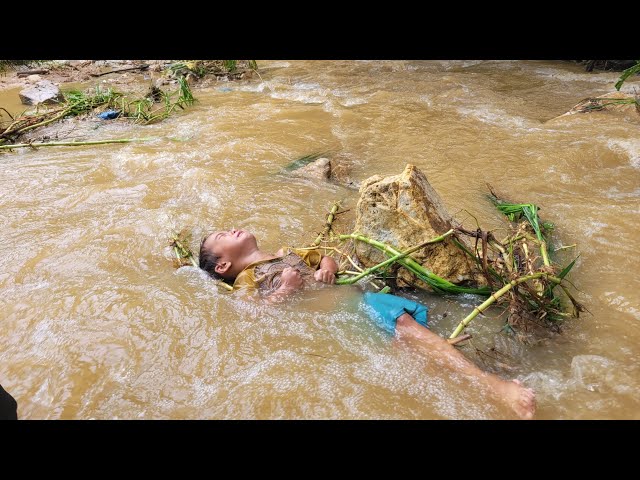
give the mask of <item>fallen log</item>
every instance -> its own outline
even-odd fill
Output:
[[[32,70],[21,71],[17,73],[18,78],[19,77],[25,77],[30,75],[41,74],[48,74],[50,70],[46,69],[34,69]]]

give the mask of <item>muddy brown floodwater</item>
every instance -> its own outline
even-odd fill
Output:
[[[188,228],[196,239],[212,228],[243,228],[254,232],[265,250],[312,242],[334,200],[355,206],[356,190],[280,173],[293,158],[328,148],[354,163],[354,179],[400,173],[407,162],[420,167],[452,213],[473,227],[473,214],[484,228],[503,228],[505,223],[485,197],[487,181],[508,199],[538,204],[542,220],[555,222],[554,246],[578,244],[555,257],[565,264],[582,253],[570,277],[591,314],[567,322],[564,335],[526,346],[499,332],[500,318],[476,318],[469,328],[478,346],[497,348],[503,362],[486,366],[502,376],[517,378],[538,391],[538,419],[640,419],[640,282],[639,278],[640,120],[603,111],[553,119],[584,98],[611,92],[619,73],[585,73],[580,66],[561,62],[518,61],[260,61],[261,77],[194,91],[198,104],[154,126],[92,120],[82,139],[154,137],[149,143],[76,148],[24,149],[0,156],[0,382],[18,401],[20,419],[176,419],[243,418],[432,419],[511,418],[509,413],[465,380],[440,370],[426,354],[399,344],[374,325],[363,312],[359,287],[332,287],[313,290],[285,305],[263,307],[219,290],[196,268],[173,269],[167,239],[172,229]],[[473,297],[445,298],[422,294],[415,297],[430,306],[432,330],[446,336],[479,300]],[[640,81],[631,78],[623,89],[630,91]],[[471,346],[462,350],[475,359]],[[1,106],[10,100],[5,91]]]

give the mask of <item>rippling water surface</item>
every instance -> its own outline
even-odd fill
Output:
[[[197,105],[159,124],[142,128],[122,122],[96,123],[83,138],[155,137],[151,143],[16,151],[1,155],[0,186],[0,383],[17,398],[21,419],[185,418],[378,418],[425,419],[510,418],[506,411],[463,378],[442,372],[427,354],[397,342],[375,327],[362,311],[358,287],[331,287],[311,291],[287,305],[259,306],[245,298],[220,291],[196,268],[173,269],[167,239],[173,229],[188,228],[196,240],[210,229],[235,227],[254,231],[264,249],[275,251],[283,244],[306,245],[315,238],[333,201],[341,199],[354,208],[358,191],[281,173],[281,169],[294,158],[326,148],[354,165],[353,179],[400,173],[407,162],[420,166],[451,212],[472,225],[471,213],[487,228],[500,228],[505,223],[484,197],[487,181],[510,199],[539,204],[542,218],[556,223],[555,246],[576,244],[581,256],[570,277],[591,314],[569,322],[562,337],[527,346],[498,334],[500,319],[476,319],[470,328],[477,346],[502,352],[501,365],[488,361],[485,366],[503,376],[518,378],[538,390],[537,419],[640,418],[640,291],[638,250],[640,201],[640,117],[602,112],[556,118],[584,98],[612,92],[618,73],[584,73],[579,66],[557,62],[475,61],[262,61],[260,78],[195,91]],[[446,336],[477,302],[477,298],[444,299],[424,294],[418,298],[430,306],[433,330]],[[468,346],[462,351],[477,361],[483,360]],[[633,79],[624,86],[628,91],[639,82]],[[568,263],[574,250],[559,258]]]

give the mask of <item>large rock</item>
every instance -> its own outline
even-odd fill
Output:
[[[60,92],[59,88],[50,81],[46,80],[42,80],[26,88],[19,92],[19,95],[22,103],[26,105],[31,105],[55,103],[65,100],[64,99]]]
[[[325,180],[329,180],[331,176],[331,163],[329,159],[322,157],[294,171],[294,175],[299,176],[303,176],[309,178],[313,178]]]
[[[357,188],[356,184],[350,175],[352,169],[350,163],[344,159],[338,158],[329,159],[322,157],[302,167],[292,171],[293,175],[330,181],[341,185],[348,188]]]
[[[360,188],[360,197],[356,209],[356,231],[376,240],[389,244],[402,251],[447,232],[451,227],[452,218],[446,210],[439,196],[431,186],[424,174],[413,165],[408,164],[402,174],[388,177],[376,175],[364,181]],[[453,283],[478,284],[482,281],[468,256],[448,240],[428,246],[411,255],[426,268],[441,277]],[[366,268],[382,262],[387,258],[377,249],[363,242],[356,242],[356,256]],[[428,286],[401,267],[397,272],[397,280],[398,286],[414,285],[429,290]]]

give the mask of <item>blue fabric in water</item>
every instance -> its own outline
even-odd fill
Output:
[[[387,331],[391,333],[395,333],[397,318],[403,314],[408,313],[419,323],[428,328],[428,308],[425,306],[405,298],[390,294],[366,292],[364,295],[365,310],[369,316]]]
[[[118,110],[107,110],[97,115],[99,118],[104,119],[113,119],[117,118],[120,114],[121,112]]]

